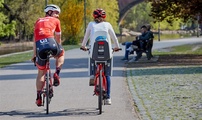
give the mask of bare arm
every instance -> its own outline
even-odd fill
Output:
[[[57,42],[57,43],[61,45],[61,33],[57,33],[56,31],[55,35],[55,39]]]
[[[33,39],[33,55],[31,60],[33,63],[36,56],[36,46],[35,39]]]

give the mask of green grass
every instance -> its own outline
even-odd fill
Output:
[[[201,88],[200,86],[202,82],[201,79],[202,75],[201,66],[195,65],[197,66],[163,66],[140,68],[127,68],[128,75],[126,79],[131,79],[134,86],[134,90],[140,100],[136,102],[137,108],[135,109],[139,109],[144,107],[144,111],[139,111],[143,118],[153,120],[153,119],[158,120],[183,120],[187,119],[194,120],[202,120],[202,109],[200,109],[201,105]],[[153,55],[183,55],[181,54],[188,55],[202,55],[202,44],[191,44],[189,45],[184,45],[167,48],[156,50],[154,50]]]
[[[33,54],[32,52],[28,52],[26,53],[22,53],[18,54],[10,55],[6,57],[0,57],[0,68],[2,68],[11,64],[13,64],[23,62],[29,60],[31,60]],[[78,48],[81,46],[77,45],[66,45],[64,46],[63,46],[66,52],[66,50],[68,50],[76,48]]]
[[[140,114],[143,114],[143,120],[145,115],[152,119],[151,120],[155,119],[156,120],[171,120],[172,117],[175,120],[201,120],[202,116],[202,109],[200,109],[201,103],[201,98],[200,94],[202,94],[201,82],[202,72],[200,66],[171,66],[169,67],[162,67],[140,68],[128,68],[127,73],[128,71],[128,79],[131,79],[135,89],[133,90],[137,93],[137,97],[141,100],[136,103],[138,107],[141,105],[143,106],[145,110],[144,112],[140,111]]]
[[[182,54],[186,54],[201,55],[202,53],[202,44],[190,44],[188,45],[184,45],[178,46],[167,48],[155,50],[153,51],[153,55],[173,55]]]

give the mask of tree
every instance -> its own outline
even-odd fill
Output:
[[[151,17],[149,13],[150,13],[151,9],[151,4],[148,2],[143,2],[139,4],[138,4],[131,9],[126,16],[123,21],[122,26],[122,27],[126,28],[130,30],[136,31],[140,31],[140,27],[145,24],[151,24],[152,28],[152,29],[156,29],[157,31],[158,27],[158,23]],[[173,25],[172,26],[168,23],[166,22],[168,21],[164,20],[160,22],[161,30],[178,30],[180,28],[181,20],[177,20],[173,21]]]
[[[11,37],[11,33],[7,34],[5,34],[6,29],[2,29],[2,27],[8,26],[6,30],[13,30],[12,34],[14,34],[17,36],[13,39],[24,40],[32,40],[33,38],[33,30],[35,22],[39,17],[44,17],[45,13],[44,15],[45,0],[6,0],[3,4],[1,1],[3,1],[4,0],[0,0],[1,5],[4,7],[0,7],[0,20],[0,24],[4,24],[4,26],[2,25],[0,29],[0,32],[4,31],[3,36],[7,37]],[[61,9],[61,13],[60,16],[63,34],[63,38],[72,41],[73,44],[77,44],[81,37],[83,37],[84,33],[84,12],[83,14],[84,6],[84,0],[48,0],[48,4],[54,4],[58,5]],[[101,1],[97,0],[86,0],[87,2],[87,22],[92,21],[92,11],[97,8],[100,7],[106,10],[107,14],[107,21],[109,21],[114,27],[116,31],[117,29],[116,33],[118,30],[118,23],[117,25],[118,17],[118,7],[117,0],[109,0],[111,1],[105,0]],[[0,38],[2,38],[2,35],[0,35]],[[91,5],[94,4],[93,6]]]
[[[93,3],[92,0],[87,0],[87,6],[90,11],[91,11],[88,15],[88,19],[89,17],[88,21],[92,21],[93,17],[92,16],[93,11],[98,8],[101,8],[105,10],[106,12],[106,21],[110,22],[112,25],[116,33],[120,32],[119,31],[118,21],[119,15],[118,1],[116,0],[93,0]]]
[[[44,16],[43,10],[45,3],[44,5],[44,0],[42,3],[42,1],[30,0],[14,0],[16,1],[10,0],[6,0],[3,4],[4,7],[3,12],[7,17],[8,15],[8,20],[7,24],[13,23],[11,22],[14,21],[16,22],[16,28],[15,35],[18,37],[16,38],[20,40],[24,39],[27,40],[30,35],[31,39],[30,37],[31,40],[33,36],[33,31],[34,23],[37,19],[38,18]]]
[[[123,26],[125,28],[127,28],[134,31],[139,31],[141,26],[145,24],[147,24],[153,21],[153,20],[149,15],[151,5],[149,3],[143,2],[139,4],[138,4],[131,9],[128,13],[123,21],[124,21]]]
[[[84,27],[84,4],[84,0],[69,0],[65,2],[62,5],[61,10],[62,8],[62,13],[60,16],[60,18],[62,26],[62,31],[66,31],[64,32],[63,33],[63,37],[65,40],[64,44],[77,44],[80,42],[80,38],[83,37],[85,28]],[[103,1],[97,0],[93,0],[95,1],[90,0],[86,0],[86,17],[87,25],[91,20],[92,22],[93,18],[92,14],[95,9],[99,8],[103,8],[106,12],[107,15],[106,20],[111,23],[114,28],[117,33],[119,29],[118,28],[118,5],[117,0],[109,0],[111,1],[105,0],[101,0]]]
[[[151,15],[156,21],[160,21],[167,20],[170,24],[175,19],[183,19],[184,21],[185,22],[191,19],[196,20],[198,16],[201,18],[199,21],[200,22],[202,22],[202,11],[201,12],[202,4],[202,0],[147,0],[149,3],[150,1],[152,6],[151,11]]]
[[[2,12],[0,12],[0,38],[3,37],[10,36],[11,35],[15,35],[15,30],[16,28],[15,29],[16,22],[14,21],[10,21],[9,23],[9,20],[6,15]],[[0,8],[2,9],[3,8],[4,0],[0,0]]]
[[[84,10],[83,3],[84,2],[80,2],[71,0],[71,1],[66,2],[64,6],[63,4],[62,11],[63,9],[61,16],[60,14],[60,18],[62,26],[63,33],[63,37],[65,40],[64,44],[78,44],[80,42],[79,35],[81,31],[81,29],[83,25],[83,16],[84,16],[83,12],[80,12]]]

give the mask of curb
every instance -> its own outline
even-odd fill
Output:
[[[147,111],[144,106],[141,99],[140,99],[138,94],[134,86],[134,81],[133,83],[132,77],[128,74],[131,74],[129,72],[132,70],[128,71],[130,70],[126,70],[127,77],[128,76],[130,76],[130,77],[125,78],[127,79],[127,80],[130,92],[132,95],[134,103],[137,107],[139,111],[140,116],[141,114],[140,118],[142,118],[144,120],[151,120],[149,116],[147,115]]]

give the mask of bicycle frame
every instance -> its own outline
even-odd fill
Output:
[[[107,97],[107,93],[106,95],[107,91],[107,83],[104,71],[104,67],[106,63],[104,62],[101,62],[97,63],[97,68],[95,76],[94,92],[94,94],[98,96],[98,104],[99,114],[102,114],[102,110],[103,100],[105,100]]]
[[[98,89],[95,87],[98,87],[96,86],[100,84],[100,79],[102,82],[102,91],[104,91],[103,98],[104,100],[106,97],[107,87],[107,83],[104,71],[103,69],[105,68],[102,66],[106,65],[103,63],[98,63],[95,77],[95,81],[94,90],[96,95],[99,95],[99,90],[98,93],[96,89]],[[102,79],[99,78],[100,74],[102,78]]]

